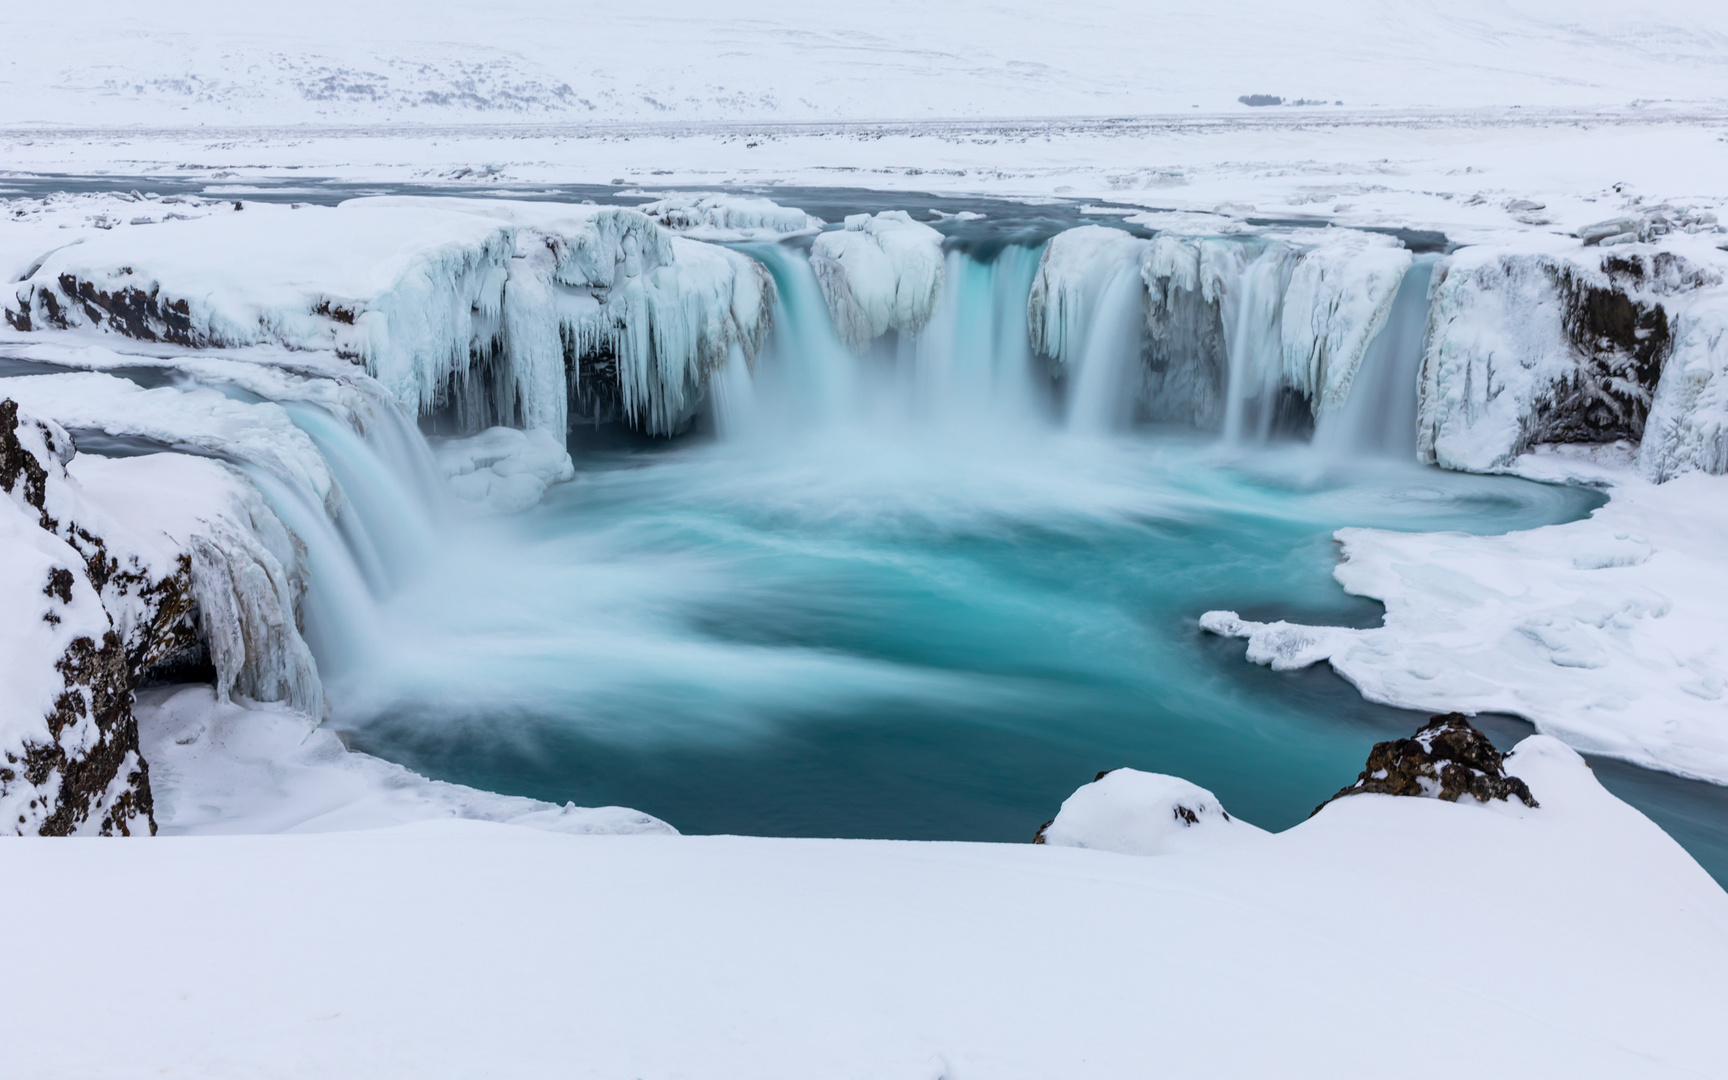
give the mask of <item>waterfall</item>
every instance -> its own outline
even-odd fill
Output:
[[[274,510],[305,548],[307,591],[304,602],[305,636],[325,676],[362,666],[379,639],[378,603],[407,584],[427,565],[437,545],[437,523],[443,515],[443,487],[423,437],[394,402],[381,398],[375,405],[366,437],[319,406],[296,402],[283,405],[296,425],[311,438],[345,495],[333,520],[313,491],[302,490],[259,468],[247,470]]]
[[[1026,309],[1041,249],[1017,244],[1004,247],[988,260],[954,249],[946,253],[945,284],[936,312],[912,348],[914,407],[919,414],[939,422],[989,423],[1030,421],[1039,413],[1032,352],[1026,328]]]
[[[1087,327],[1068,405],[1069,429],[1085,434],[1106,434],[1126,427],[1131,417],[1140,367],[1144,317],[1144,288],[1137,259],[1121,264],[1109,278],[1092,313],[1092,325]]]
[[[827,304],[805,253],[779,244],[750,244],[737,247],[769,268],[778,292],[773,325],[757,374],[757,417],[764,423],[771,421],[769,410],[778,405],[776,420],[798,427],[825,427],[848,420],[855,414],[860,378],[858,359],[840,341],[830,322]]]
[[[1284,299],[1294,264],[1288,249],[1277,245],[1266,248],[1245,265],[1237,279],[1224,289],[1221,306],[1228,366],[1225,394],[1224,437],[1229,442],[1265,443],[1273,431],[1283,379],[1283,356],[1281,334]]]
[[[1426,254],[1417,257],[1401,281],[1385,325],[1370,344],[1343,406],[1320,416],[1313,442],[1319,450],[1334,457],[1387,456],[1411,460],[1415,458],[1419,376],[1425,345],[1429,305],[1428,293],[1438,255]]]

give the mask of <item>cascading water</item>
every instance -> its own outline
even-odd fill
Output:
[[[1228,362],[1225,401],[1224,436],[1227,442],[1264,444],[1272,433],[1284,374],[1281,329],[1284,296],[1291,278],[1292,262],[1288,249],[1275,245],[1251,257],[1235,282],[1224,290],[1222,306],[1223,323]]]
[[[954,249],[947,253],[944,292],[931,322],[912,345],[915,406],[926,422],[982,424],[1029,424],[1042,412],[1024,313],[1041,252],[1036,247],[1016,244],[1000,248],[988,259]]]
[[[325,677],[361,666],[376,651],[381,633],[377,605],[422,572],[437,546],[434,523],[443,516],[443,494],[425,440],[393,401],[376,401],[366,438],[320,407],[295,402],[285,406],[294,423],[311,438],[345,496],[333,521],[313,492],[297,489],[260,470],[248,470],[277,513],[305,546],[308,574],[305,618],[307,639]]]
[[[360,747],[439,778],[562,802],[634,805],[689,831],[1023,840],[1079,781],[1118,763],[1191,777],[1259,825],[1290,825],[1358,769],[1366,742],[1410,732],[1419,718],[1371,704],[1327,671],[1276,675],[1241,661],[1240,647],[1198,633],[1195,615],[1222,606],[1256,617],[1363,625],[1379,618],[1376,605],[1344,595],[1331,577],[1339,525],[1496,531],[1574,518],[1598,503],[1593,493],[1397,464],[1317,473],[1281,449],[1217,453],[1211,436],[1126,430],[1141,384],[1143,285],[1125,266],[1104,290],[1070,373],[1067,425],[1054,423],[1025,329],[1038,248],[1016,243],[992,255],[949,250],[944,294],[924,333],[853,353],[840,343],[805,255],[794,246],[750,245],[780,289],[775,327],[752,372],[734,355],[709,384],[718,435],[581,455],[578,478],[517,519],[451,522],[427,534],[409,459],[387,460],[379,431],[360,441],[325,417],[299,413],[358,511],[338,529],[319,508],[274,490],[306,543],[316,585],[307,613],[321,667],[332,673],[332,720]],[[1248,262],[1225,306],[1231,436],[1251,445],[1270,434],[1287,258],[1263,253]],[[1401,401],[1416,318],[1427,262],[1411,276],[1340,417],[1350,432],[1393,429],[1379,402]]]
[[[856,357],[842,344],[830,323],[825,300],[805,254],[779,244],[750,244],[738,248],[768,267],[778,292],[773,329],[758,371],[755,418],[762,422],[797,428],[825,427],[850,420],[855,415],[860,379]]]
[[[1085,336],[1068,403],[1068,425],[1074,432],[1090,435],[1106,435],[1126,428],[1131,417],[1139,371],[1144,317],[1144,287],[1136,258],[1119,266],[1110,277],[1101,294]]]
[[[1438,255],[1418,255],[1399,287],[1385,326],[1370,344],[1343,407],[1320,415],[1313,442],[1326,455],[1335,457],[1388,456],[1411,460],[1415,459],[1419,379],[1426,338],[1429,303],[1429,291]]]

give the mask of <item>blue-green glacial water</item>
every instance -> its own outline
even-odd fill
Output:
[[[508,543],[475,544],[509,556],[461,558],[385,608],[387,659],[337,695],[356,745],[439,778],[561,802],[633,805],[690,832],[1026,841],[1071,791],[1101,769],[1123,765],[1184,776],[1217,792],[1231,811],[1270,828],[1289,826],[1356,775],[1373,741],[1410,733],[1422,717],[1369,704],[1326,668],[1280,675],[1244,662],[1242,644],[1202,634],[1196,616],[1214,607],[1335,624],[1374,625],[1379,605],[1345,595],[1332,579],[1335,527],[1346,524],[1494,532],[1572,518],[1598,501],[1583,491],[1391,465],[1363,470],[1313,470],[1293,448],[1232,457],[1188,433],[1151,433],[1097,442],[1056,435],[987,442],[908,432],[874,441],[813,439],[777,453],[721,444],[587,455],[579,478],[508,530]]]
[[[1380,605],[1345,594],[1332,577],[1341,525],[1496,533],[1578,518],[1602,502],[1595,492],[1417,466],[1405,397],[1413,397],[1428,263],[1419,262],[1358,382],[1366,392],[1312,440],[1231,441],[1191,428],[1099,421],[1027,346],[1025,308],[1038,248],[1012,245],[950,253],[942,307],[922,334],[855,357],[837,344],[805,257],[791,247],[750,248],[773,271],[782,298],[774,332],[752,375],[739,365],[716,376],[708,430],[666,443],[595,434],[572,440],[579,475],[519,518],[445,523],[416,579],[366,613],[366,633],[321,653],[338,725],[356,746],[438,778],[552,801],[636,806],[688,832],[1025,841],[1075,787],[1114,765],[1178,774],[1214,790],[1232,811],[1267,828],[1289,827],[1356,775],[1373,741],[1410,734],[1424,715],[1369,704],[1326,667],[1280,674],[1244,662],[1242,643],[1204,635],[1196,618],[1212,608],[1319,623],[1374,626]],[[1728,790],[1598,761],[1599,775],[1725,876]],[[1094,388],[1131,377],[1139,359],[1123,326],[1083,349]],[[1517,719],[1480,718],[1503,749],[1530,731]]]

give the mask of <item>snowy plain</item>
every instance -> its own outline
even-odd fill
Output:
[[[1575,754],[1543,736],[1525,741],[1510,764],[1543,802],[1539,810],[1362,795],[1282,834],[1154,856],[1033,846],[554,834],[670,831],[632,810],[563,808],[436,783],[343,747],[286,709],[221,704],[194,690],[146,692],[138,711],[164,835],[148,845],[9,839],[0,850],[0,908],[12,926],[74,926],[82,936],[23,934],[10,947],[31,984],[0,1021],[10,1067],[30,1076],[805,1076],[914,1077],[1335,1075],[1368,1068],[1386,1031],[1462,1040],[1473,1059],[1536,1076],[1710,1076],[1725,1068],[1716,1028],[1728,988],[1728,897],[1666,835],[1599,787]],[[562,9],[516,0],[475,21],[461,6],[312,2],[286,28],[266,8],[198,1],[153,10],[102,0],[82,7],[78,35],[51,18],[15,21],[0,71],[0,159],[15,173],[169,178],[241,201],[258,185],[435,184],[473,194],[524,194],[543,184],[600,183],[654,197],[681,187],[806,185],[1110,202],[1150,227],[1293,218],[1436,230],[1463,244],[1555,235],[1657,202],[1728,210],[1728,14],[1703,0],[1638,12],[1610,2],[1250,4],[1033,4],[697,5],[681,0]],[[1250,656],[1330,661],[1372,698],[1420,707],[1509,709],[1579,746],[1718,781],[1728,777],[1718,602],[1728,588],[1720,518],[1728,480],[1700,475],[1653,487],[1621,463],[1538,456],[1518,471],[1611,484],[1611,502],[1588,521],[1499,538],[1350,533],[1339,581],[1389,605],[1384,628],[1252,630]],[[529,436],[498,435],[440,445],[436,461],[471,502],[515,509],[568,467]],[[151,391],[77,396],[89,425],[145,432]],[[210,424],[255,417],[256,439],[294,440],[267,407],[210,398]],[[61,222],[42,220],[38,236],[0,252],[10,279],[25,276]],[[1406,1075],[1455,1075],[1457,1060],[1426,1046],[1398,1061]],[[90,1010],[88,964],[132,957]],[[1251,109],[1236,98],[1254,92],[1316,102]],[[78,373],[35,391],[111,385]],[[54,350],[7,333],[7,347]]]

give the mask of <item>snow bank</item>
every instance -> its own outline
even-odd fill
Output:
[[[1715,374],[1728,364],[1728,292],[1722,287],[1728,258],[1702,237],[1676,235],[1659,246],[1633,243],[1602,249],[1556,239],[1466,248],[1441,263],[1437,271],[1420,403],[1419,450],[1424,460],[1469,471],[1504,470],[1521,454],[1538,444],[1640,442],[1655,419],[1640,465],[1656,481],[1692,468],[1719,473],[1728,463],[1723,441],[1724,396]]]
[[[1148,856],[1203,849],[1265,835],[1265,831],[1230,816],[1213,793],[1178,777],[1120,768],[1104,773],[1065,800],[1057,816],[1040,830],[1035,843]]]
[[[701,194],[673,194],[637,208],[666,229],[691,239],[714,242],[772,242],[786,236],[816,231],[824,224],[823,220],[796,208],[783,206],[767,198],[718,193]]]
[[[941,233],[900,210],[846,216],[843,229],[819,234],[812,249],[810,261],[828,305],[834,330],[847,346],[858,351],[890,329],[916,335],[930,320],[943,287],[944,267]]]
[[[162,836],[249,833],[306,833],[378,828],[418,821],[455,818],[506,823],[571,834],[674,834],[672,827],[646,814],[620,807],[580,808],[497,794],[423,778],[402,767],[346,748],[335,732],[320,726],[308,732],[306,716],[285,708],[235,704],[219,699],[207,685],[142,690],[136,710],[143,753],[149,762]]]
[[[27,840],[0,845],[0,876],[34,884],[9,897],[9,914],[25,926],[99,926],[125,896],[131,945],[150,960],[104,988],[102,1025],[67,1007],[114,949],[102,935],[19,934],[11,953],[35,991],[10,1002],[9,1065],[23,1075],[269,1076],[286,1062],[311,1075],[556,1075],[580,1048],[581,1068],[600,1076],[809,1077],[1332,1077],[1385,1034],[1432,1016],[1469,1035],[1471,1056],[1520,1075],[1605,1078],[1713,1075],[1720,1060],[1719,1003],[1728,997],[1728,896],[1652,823],[1605,792],[1575,753],[1539,735],[1520,743],[1506,765],[1537,794],[1541,809],[1365,795],[1339,800],[1299,827],[1252,842],[1145,858],[1051,846],[663,836],[572,836],[463,820],[324,835],[167,837],[146,844],[64,844]],[[1399,1072],[1422,1079],[1456,1076],[1458,1056],[1417,1051],[1398,1057]],[[1437,928],[1468,927],[1468,945],[1443,964],[1421,962]],[[1414,939],[1419,976],[1376,969],[1391,940]],[[244,728],[209,726],[185,747],[204,754]],[[186,787],[182,812],[205,827]]]
[[[1373,702],[1433,711],[1504,712],[1520,715],[1577,748],[1692,777],[1728,784],[1728,661],[1720,654],[1720,614],[1728,603],[1728,564],[1721,556],[1721,537],[1728,533],[1728,479],[1691,473],[1654,486],[1626,469],[1616,474],[1612,500],[1586,520],[1494,537],[1346,529],[1337,532],[1344,556],[1334,575],[1349,593],[1380,599],[1386,606],[1384,626],[1360,629],[1246,621],[1229,612],[1208,612],[1200,624],[1212,633],[1248,638],[1248,659],[1284,671],[1325,660]]]
[[[767,327],[773,295],[765,273],[745,257],[673,238],[642,213],[624,208],[483,200],[390,197],[351,200],[335,207],[242,204],[182,220],[85,228],[34,258],[5,308],[8,321],[19,331],[95,326],[142,340],[203,348],[265,344],[294,350],[331,352],[362,364],[413,414],[451,410],[469,431],[501,423],[563,433],[571,390],[565,375],[584,354],[603,351],[614,357],[629,420],[654,433],[666,433],[690,417],[712,371],[737,347],[751,359]],[[40,229],[6,237],[8,249],[42,242]],[[671,387],[674,401],[655,397]]]
[[[550,484],[571,480],[574,475],[574,465],[564,444],[542,429],[524,430],[496,427],[471,437],[439,440],[434,445],[435,458],[458,499],[500,513],[520,512],[538,504]]]
[[[335,515],[344,497],[317,447],[278,404],[238,402],[213,389],[142,388],[135,383],[109,374],[91,372],[0,378],[0,396],[11,397],[31,413],[52,418],[67,429],[98,432],[111,437],[144,440],[164,448],[208,454],[262,469],[304,495],[309,503]]]

